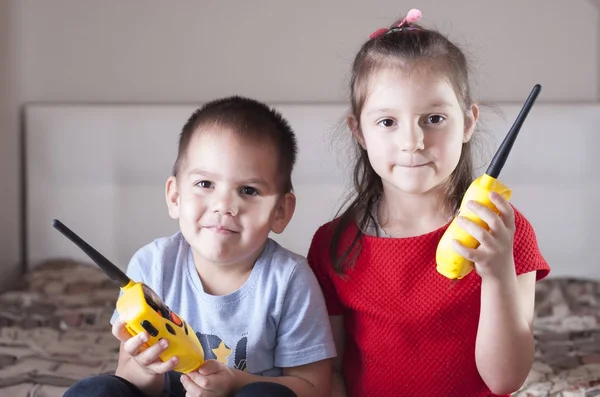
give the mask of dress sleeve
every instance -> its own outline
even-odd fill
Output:
[[[532,271],[536,271],[536,280],[540,280],[546,277],[550,271],[549,265],[540,251],[535,232],[531,224],[521,212],[514,208],[515,218],[515,225],[514,248],[513,247],[515,267],[517,275],[527,273]]]
[[[331,269],[333,268],[329,257],[329,252],[328,248],[330,243],[330,239],[325,226],[321,226],[317,231],[313,237],[307,257],[309,265],[313,271],[317,279],[324,296],[327,309],[329,315],[342,315],[342,306],[336,289],[331,278]]]

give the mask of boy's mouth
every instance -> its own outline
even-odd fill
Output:
[[[227,234],[239,233],[237,231],[229,228],[222,225],[208,225],[203,228],[208,229],[216,233]]]

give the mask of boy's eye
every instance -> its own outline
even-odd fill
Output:
[[[436,124],[440,123],[446,119],[443,116],[439,115],[432,115],[427,118],[427,124]]]
[[[241,193],[245,195],[255,196],[259,194],[258,190],[254,188],[249,186],[246,186],[241,189]]]
[[[394,120],[390,119],[382,119],[378,124],[384,127],[392,127],[394,124]]]
[[[212,182],[203,180],[197,183],[196,185],[202,188],[211,188],[212,186]]]

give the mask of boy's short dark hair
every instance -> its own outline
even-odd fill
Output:
[[[297,154],[297,144],[294,131],[280,113],[265,104],[253,99],[237,96],[232,96],[211,101],[205,104],[194,112],[184,126],[180,134],[177,158],[173,168],[173,175],[176,176],[185,158],[191,139],[200,128],[206,126],[226,129],[245,139],[256,142],[273,144],[278,156],[278,162],[277,166],[279,177],[278,185],[285,192],[291,192],[293,188],[291,177]]]

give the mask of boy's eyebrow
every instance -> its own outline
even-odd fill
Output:
[[[251,178],[253,179],[245,180],[241,183],[244,184],[254,184],[259,185],[266,186],[270,185],[264,180],[259,178]]]
[[[201,175],[206,177],[210,179],[218,179],[219,175],[214,173],[210,172],[197,168],[188,171],[190,175]],[[238,181],[239,184],[253,184],[265,186],[269,186],[268,182],[263,179],[259,178],[250,178],[250,179]]]
[[[198,174],[206,176],[210,178],[213,178],[217,176],[216,174],[210,172],[197,168],[190,170],[189,173],[191,175],[198,175]]]

